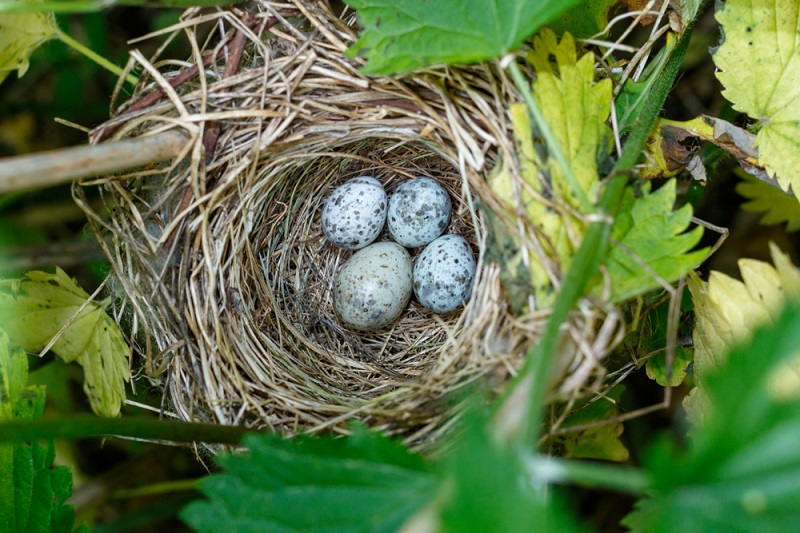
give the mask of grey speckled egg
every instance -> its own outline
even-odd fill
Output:
[[[464,238],[458,235],[449,234],[440,237],[429,244],[420,254],[414,263],[413,274],[414,293],[421,304],[437,313],[446,313],[454,310],[463,304],[470,296],[476,268],[476,264],[470,246]]]
[[[446,227],[450,216],[451,206],[451,201],[448,194],[443,187],[431,178],[424,177],[412,180],[408,180],[399,185],[389,200],[389,207],[387,217],[389,230],[392,236],[398,243],[411,248],[426,245],[442,234]]]
[[[373,330],[387,325],[396,319],[403,311],[409,302],[412,290],[412,260],[407,250],[394,242],[378,242],[364,248],[353,255],[345,264],[337,275],[334,284],[334,308],[338,317],[349,327],[362,330]]]
[[[357,250],[363,248],[375,240],[382,230],[385,222],[387,209],[387,199],[385,191],[381,183],[373,177],[365,176],[351,179],[335,189],[326,200],[322,212],[322,229],[329,241],[336,246],[348,250]]]

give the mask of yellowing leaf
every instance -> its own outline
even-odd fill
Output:
[[[90,296],[61,270],[57,269],[55,274],[38,271],[29,272],[22,280],[0,280],[0,322],[14,343],[29,351],[40,350],[48,344],[64,326],[69,325],[52,346],[52,350],[67,362],[77,361],[84,369],[84,390],[89,398],[93,411],[104,416],[117,416],[125,397],[124,382],[129,380],[127,359],[129,351],[123,336],[114,322],[99,304],[90,303],[81,309]]]
[[[512,181],[506,160],[497,166],[489,181],[490,187],[505,204],[512,219],[523,214],[526,228],[535,234],[530,236],[549,259],[551,265],[543,265],[537,257],[524,257],[520,250],[519,237],[506,235],[505,250],[496,254],[503,257],[506,290],[513,292],[512,287],[532,287],[538,309],[549,307],[555,296],[550,277],[567,268],[585,230],[583,222],[570,216],[570,211],[581,211],[581,200],[569,183],[561,166],[551,157],[540,156],[534,141],[535,135],[526,107],[519,102],[508,107],[513,125],[517,165],[524,183],[519,184]],[[609,156],[612,137],[606,122],[610,114],[611,83],[608,79],[594,83],[594,57],[589,53],[578,59],[574,40],[568,33],[559,41],[551,30],[545,29],[534,40],[528,59],[538,73],[532,86],[534,96],[584,195],[595,202],[599,187],[598,161]]]
[[[756,138],[760,161],[770,175],[777,178],[785,190],[792,184],[795,195],[800,195],[800,30],[800,3],[796,0],[727,0],[716,16],[724,31],[724,41],[713,56],[719,71],[716,76],[727,89],[722,94],[732,103],[734,108],[759,121],[761,127]]]
[[[791,232],[800,230],[800,203],[796,197],[756,178],[745,172],[737,172],[738,176],[743,179],[736,186],[736,193],[749,200],[741,205],[742,210],[757,213],[764,213],[759,223],[766,225],[786,224],[786,231]]]
[[[543,114],[574,173],[583,192],[594,202],[600,185],[596,161],[609,153],[612,145],[612,135],[607,123],[610,112],[612,83],[608,78],[594,84],[594,54],[586,54],[577,60],[574,39],[566,33],[559,44],[553,31],[544,30],[533,40],[533,49],[527,58],[535,68],[537,76],[533,84],[534,95]],[[551,184],[556,192],[576,209],[580,205],[569,185],[561,167],[553,158],[548,158],[547,165]],[[551,58],[555,59],[556,69],[551,62]]]
[[[30,55],[42,44],[58,35],[58,30],[53,13],[0,14],[0,84],[10,72],[16,70],[20,77],[24,75],[28,68]]]
[[[774,244],[770,244],[774,267],[765,262],[749,259],[742,259],[738,262],[743,281],[739,281],[719,272],[712,271],[706,284],[695,273],[689,276],[689,287],[694,301],[696,318],[693,339],[695,351],[694,373],[697,385],[683,403],[690,420],[702,421],[709,406],[703,388],[703,379],[724,361],[731,348],[749,339],[754,329],[772,321],[780,312],[786,297],[800,298],[800,274],[788,258]]]

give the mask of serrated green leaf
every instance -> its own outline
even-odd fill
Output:
[[[793,529],[800,519],[800,411],[800,376],[797,372],[800,352],[800,310],[793,305],[776,317],[774,323],[757,331],[750,342],[733,348],[724,364],[706,376],[706,388],[710,403],[715,407],[709,412],[704,424],[696,427],[685,454],[663,444],[652,451],[646,461],[651,477],[653,491],[649,497],[640,501],[624,523],[636,532],[660,533],[665,532],[697,533],[720,532],[781,532]],[[777,386],[775,375],[784,375],[787,365],[794,368],[792,387]]]
[[[7,77],[10,72],[16,70],[19,77],[23,76],[28,69],[30,56],[40,45],[49,40],[58,36],[58,30],[54,15],[50,13],[7,14],[0,13],[0,84]],[[30,0],[17,0],[18,4]]]
[[[560,455],[566,458],[581,458],[614,461],[626,461],[629,457],[629,452],[620,439],[624,429],[622,422],[610,422],[579,431],[565,433],[555,438],[555,442],[562,450]],[[619,408],[617,403],[624,390],[624,386],[616,386],[607,396],[594,399],[576,407],[573,414],[569,415],[561,426],[566,429],[572,427],[580,426],[612,420],[619,415]]]
[[[691,206],[687,205],[673,211],[676,195],[676,180],[670,180],[652,194],[646,186],[644,196],[635,199],[633,190],[628,190],[617,218],[612,229],[612,237],[624,246],[612,246],[608,257],[604,262],[611,279],[612,301],[619,302],[652,290],[660,286],[653,272],[668,283],[672,283],[698,266],[707,257],[708,249],[689,251],[696,246],[703,234],[702,226],[689,230],[692,216]],[[598,275],[594,282],[594,292],[599,293],[603,287],[604,280]],[[649,266],[649,271],[642,266],[640,261]]]
[[[347,52],[350,56],[362,56],[368,59],[364,72],[372,74],[404,73],[428,65],[473,63],[497,57],[512,51],[539,29],[572,5],[578,0],[454,0],[432,4],[425,0],[406,0],[400,3],[387,0],[350,0],[346,2],[358,11],[364,30],[359,39]]]
[[[63,504],[71,493],[72,476],[67,467],[51,468],[55,454],[53,441],[36,441],[31,443],[19,442],[0,444],[0,531],[11,533],[40,531],[58,533],[72,531],[75,517],[72,507]],[[8,335],[0,329],[0,432],[4,422],[14,420],[32,420],[40,417],[44,409],[45,394],[43,386],[27,386],[27,356],[22,349],[12,349]]]
[[[182,511],[181,517],[199,532],[218,532],[221,527],[239,532],[255,531],[354,532],[396,531],[412,514],[434,499],[440,483],[420,457],[408,452],[405,447],[387,438],[368,433],[357,427],[352,437],[346,439],[298,437],[290,441],[269,435],[257,435],[245,437],[243,444],[250,450],[246,455],[225,455],[217,458],[226,473],[211,476],[201,483],[201,489],[210,500],[191,503]]]
[[[0,321],[13,342],[30,351],[43,349],[65,325],[73,320],[51,348],[54,352],[68,362],[77,361],[84,368],[84,389],[95,413],[105,416],[117,416],[125,397],[125,383],[129,378],[127,362],[129,351],[121,332],[112,319],[105,312],[103,306],[93,302],[80,309],[90,296],[60,269],[54,274],[38,271],[29,272],[22,280],[0,280]]]
[[[724,40],[713,56],[718,69],[717,77],[724,86],[723,96],[733,104],[733,108],[759,121],[760,128],[756,138],[756,145],[759,151],[759,160],[771,177],[776,177],[785,191],[791,186],[800,199],[800,31],[800,4],[795,0],[728,0],[717,5],[723,8],[715,14],[724,31]]]
[[[689,363],[693,361],[694,351],[682,346],[677,346],[674,351],[672,363],[668,378],[668,371],[667,358],[665,353],[661,353],[649,358],[645,365],[646,376],[655,381],[662,386],[676,387],[684,381]]]
[[[785,223],[786,232],[794,232],[800,230],[800,203],[796,197],[777,188],[742,171],[736,174],[742,179],[736,186],[736,193],[748,200],[740,206],[744,211],[764,214],[759,223],[763,225],[773,225]]]

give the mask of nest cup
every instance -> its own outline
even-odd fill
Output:
[[[526,351],[538,338],[547,313],[512,316],[500,285],[500,265],[486,261],[487,231],[483,218],[497,203],[484,178],[502,153],[513,160],[506,105],[520,99],[501,68],[491,63],[460,69],[428,69],[403,78],[365,77],[357,71],[361,61],[342,54],[355,35],[348,22],[332,15],[319,3],[270,4],[261,2],[248,12],[189,10],[170,36],[186,35],[196,52],[193,61],[180,63],[134,54],[130,68],[143,70],[137,90],[92,137],[97,142],[176,129],[189,133],[185,156],[172,165],[84,181],[75,188],[76,201],[85,209],[112,264],[117,291],[116,318],[132,329],[139,363],[135,368],[164,389],[163,410],[183,419],[272,428],[283,433],[331,431],[348,432],[348,423],[355,418],[421,447],[436,441],[457,417],[459,392],[478,382],[497,393],[524,360]],[[461,234],[471,244],[478,266],[471,296],[463,308],[437,316],[414,301],[396,322],[376,332],[358,332],[339,324],[332,307],[333,277],[351,254],[326,242],[319,223],[324,199],[336,186],[358,175],[376,176],[390,193],[404,178],[426,176],[436,179],[450,194],[454,209],[447,232]],[[575,330],[591,340],[595,317],[579,319]],[[235,71],[227,70],[239,38],[245,52]],[[572,355],[560,365],[564,374],[579,368],[581,357]],[[497,216],[509,229],[520,226],[497,209]],[[576,391],[590,374],[584,376],[572,384]],[[100,195],[100,205],[89,197],[90,190]]]

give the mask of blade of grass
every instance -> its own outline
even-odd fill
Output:
[[[525,365],[512,386],[500,401],[500,406],[508,399],[514,397],[513,392],[529,374],[532,378],[527,403],[527,414],[515,439],[517,445],[524,449],[534,446],[539,438],[544,402],[556,353],[560,329],[596,271],[604,255],[608,242],[611,225],[608,221],[599,221],[591,224],[588,228],[583,241],[568,270],[541,340],[529,350]],[[677,75],[693,30],[690,26],[684,33],[654,84],[641,114],[633,125],[632,131],[603,191],[598,207],[598,214],[612,221],[625,189],[629,175],[640,158],[648,135],[660,112]]]
[[[58,29],[57,38],[67,45],[96,63],[118,77],[123,74],[123,69],[108,60],[104,57],[98,54],[69,35]],[[128,74],[125,79],[130,85],[135,86],[138,80],[135,76]]]

